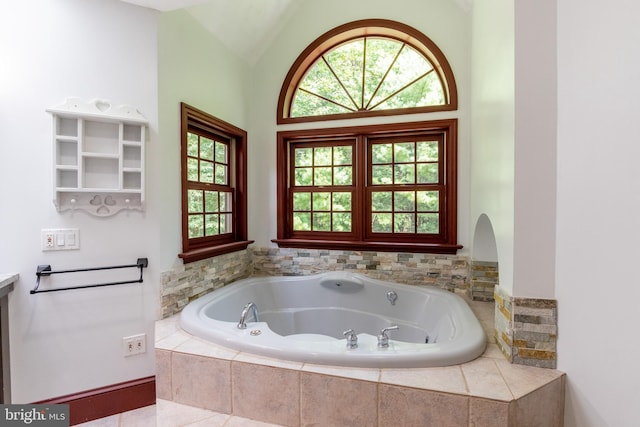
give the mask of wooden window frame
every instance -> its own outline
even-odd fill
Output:
[[[299,55],[286,76],[279,94],[276,119],[278,124],[314,122],[363,117],[386,116],[457,110],[458,106],[457,88],[453,72],[444,54],[433,41],[416,29],[405,24],[390,20],[380,19],[367,19],[352,22],[339,26],[327,32],[319,37],[313,42]],[[358,111],[345,113],[298,117],[290,117],[291,107],[296,90],[310,67],[325,53],[344,42],[366,36],[371,37],[379,36],[394,39],[407,44],[421,53],[432,63],[442,83],[445,97],[445,103],[441,105],[380,110]]]
[[[181,103],[181,154],[182,252],[177,255],[186,263],[245,249],[254,241],[247,240],[247,160],[246,156],[247,142],[247,132],[229,123],[214,117],[207,113],[185,103]],[[229,173],[230,186],[233,192],[232,211],[232,232],[213,236],[194,238],[189,238],[188,229],[188,192],[190,188],[200,189],[209,188],[214,191],[220,188],[215,185],[189,181],[187,173],[187,136],[190,131],[195,133],[207,135],[229,141],[230,150]]]
[[[448,254],[454,254],[463,247],[457,243],[457,119],[444,119],[444,120],[337,128],[284,131],[277,132],[277,238],[272,240],[281,247],[348,250],[397,251]],[[438,237],[433,236],[396,234],[386,235],[367,233],[367,225],[370,220],[370,200],[367,200],[368,147],[367,138],[377,138],[435,132],[443,134],[443,168],[440,172],[442,181],[438,184],[443,186],[441,202],[441,230]],[[358,214],[353,217],[353,231],[347,238],[339,232],[307,233],[293,232],[290,175],[290,143],[297,141],[324,141],[343,138],[352,138],[356,140],[354,177],[356,189],[353,201],[354,209]]]

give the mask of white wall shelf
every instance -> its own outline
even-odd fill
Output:
[[[54,175],[54,204],[59,212],[78,209],[100,217],[113,215],[124,209],[144,210],[145,202],[144,196],[145,190],[144,168],[146,132],[148,122],[136,108],[127,105],[113,107],[109,101],[97,100],[85,102],[77,98],[69,98],[62,104],[46,110],[53,115]]]

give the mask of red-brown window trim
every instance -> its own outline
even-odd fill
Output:
[[[450,111],[457,110],[458,104],[457,88],[453,72],[444,54],[433,41],[416,29],[405,24],[390,20],[380,19],[367,19],[352,22],[339,26],[327,32],[319,37],[313,42],[299,55],[286,76],[278,98],[277,119],[278,124],[311,122],[363,117],[401,115],[441,111]],[[308,69],[322,54],[339,44],[363,36],[382,36],[399,40],[408,44],[426,56],[433,64],[442,82],[445,93],[445,105],[383,110],[361,111],[347,113],[316,116],[290,117],[289,113],[293,96],[298,85]]]
[[[454,254],[463,247],[457,243],[457,119],[446,119],[444,120],[378,125],[306,130],[282,131],[277,133],[277,238],[272,241],[282,247],[360,250],[396,251]],[[444,165],[445,202],[444,221],[441,241],[424,243],[411,238],[406,241],[385,241],[367,240],[363,230],[357,240],[340,240],[339,236],[323,239],[321,234],[317,239],[292,237],[289,210],[289,143],[292,139],[319,138],[356,138],[364,133],[369,137],[385,136],[402,132],[433,132],[442,130],[446,136],[446,147]],[[365,178],[363,166],[360,162],[355,174],[359,186]],[[354,200],[364,211],[358,221],[361,227],[368,207],[364,205],[364,199],[360,202]],[[356,197],[365,197],[363,188]]]
[[[181,174],[182,196],[182,251],[178,256],[186,263],[245,249],[254,241],[247,240],[247,160],[246,156],[247,144],[247,132],[229,123],[214,117],[205,112],[185,103],[181,103]],[[196,241],[188,238],[188,220],[186,215],[188,204],[187,190],[188,186],[186,162],[187,156],[186,146],[188,130],[194,128],[213,134],[218,134],[233,141],[234,148],[233,161],[234,198],[233,203],[233,230],[230,235],[201,238]]]

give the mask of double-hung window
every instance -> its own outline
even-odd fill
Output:
[[[279,189],[278,194],[278,238],[273,241],[284,247],[301,247],[364,250],[383,250],[443,253],[455,253],[460,247],[456,242],[456,183],[457,179],[456,156],[456,120],[444,120],[435,122],[418,122],[384,126],[382,130],[366,126],[349,128],[278,132]]]
[[[182,117],[182,139],[181,148],[182,170],[182,216],[183,252],[179,255],[185,262],[189,262],[246,248],[251,242],[246,239],[246,148],[247,134],[243,130],[183,103],[181,107]]]

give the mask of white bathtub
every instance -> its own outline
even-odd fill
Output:
[[[339,272],[330,272],[308,276],[262,277],[245,279],[228,285],[188,304],[180,314],[180,323],[183,329],[196,336],[233,349],[286,360],[343,366],[387,368],[433,367],[460,364],[474,359],[483,353],[486,345],[486,337],[479,322],[464,300],[453,293],[427,286],[412,286],[375,280],[362,275]],[[243,307],[250,302],[256,303],[259,316],[257,323],[251,314],[247,316],[246,329],[239,329],[238,325]],[[400,328],[388,332],[388,347],[382,348],[378,346],[380,329],[396,325]],[[343,332],[352,328],[358,336],[357,348],[349,349]],[[392,291],[398,295],[393,305],[386,295]]]

